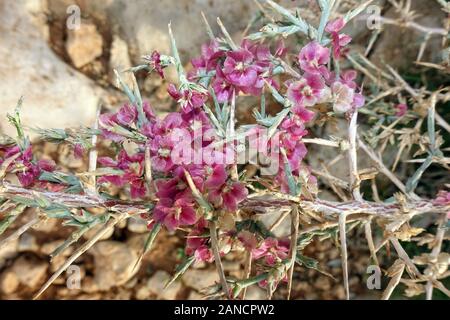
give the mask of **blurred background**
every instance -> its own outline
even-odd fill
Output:
[[[184,64],[189,68],[189,60],[199,54],[201,44],[208,40],[200,12],[204,12],[215,32],[219,32],[215,20],[219,16],[232,35],[238,42],[250,21],[258,16],[259,8],[253,0],[77,0],[0,0],[0,133],[13,134],[5,115],[13,110],[19,98],[23,96],[22,118],[25,126],[45,128],[62,128],[93,125],[100,101],[104,111],[113,110],[126,101],[126,97],[117,89],[113,69],[122,70],[141,63],[141,55],[150,54],[155,50],[169,54],[167,24],[171,21]],[[72,289],[66,286],[71,274],[64,274],[42,297],[50,299],[149,299],[201,298],[200,290],[218,281],[216,271],[200,265],[188,271],[181,280],[164,292],[162,287],[178,263],[183,244],[183,238],[163,233],[139,270],[133,270],[133,266],[146,235],[145,222],[131,219],[127,224],[119,226],[76,262],[81,279],[81,287]],[[0,250],[0,299],[28,299],[61,264],[67,256],[49,261],[48,254],[70,234],[70,229],[63,228],[54,221],[43,221],[40,225],[24,234],[18,239]],[[336,279],[311,269],[299,273],[294,289],[294,298],[309,299],[342,299],[345,295],[342,287],[339,250],[332,241],[312,243],[308,248],[309,254],[324,263],[323,268]],[[375,63],[387,62],[396,69],[410,71],[418,68],[414,63],[424,37],[423,33],[387,25],[386,29],[371,53],[371,60]],[[366,288],[368,252],[363,238],[350,237],[350,286],[355,298],[376,298],[381,293]],[[166,91],[167,82],[174,82],[176,78],[173,70],[166,70],[166,81],[152,75],[138,74],[138,80],[144,96],[161,115],[176,108]],[[415,21],[430,27],[439,27],[448,22],[448,16],[436,1],[412,0],[413,9],[419,15]],[[86,169],[84,159],[77,159],[67,147],[38,143],[40,155],[53,159],[68,170],[81,171]],[[372,32],[366,28],[366,21],[357,21],[348,26],[348,31],[354,38],[352,49],[364,52]],[[278,2],[287,7],[301,7],[301,14],[314,24],[319,16],[315,0],[284,0]],[[421,59],[430,63],[441,61],[441,38],[431,38]],[[249,120],[254,101],[250,100],[239,104],[239,121]],[[237,259],[223,262],[228,273],[239,275],[243,264]],[[396,16],[395,8],[380,0],[376,1],[385,16]],[[337,155],[311,152],[310,161],[328,161]],[[30,210],[19,218],[12,230],[32,219],[35,213]],[[264,298],[266,292],[254,286],[247,295],[250,299]],[[359,0],[341,0],[342,11],[358,4]],[[333,174],[340,176],[345,170],[336,165]],[[330,192],[322,192],[322,198],[334,199]],[[263,24],[259,22],[251,26],[251,30],[256,30]],[[279,233],[290,230],[287,225],[280,227]]]

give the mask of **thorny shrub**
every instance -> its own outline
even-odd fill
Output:
[[[417,215],[437,213],[440,229],[430,242],[432,248],[441,247],[444,236],[443,232],[450,207],[450,194],[442,190],[433,201],[421,200],[414,192],[420,177],[433,160],[443,156],[439,148],[440,139],[434,129],[435,105],[428,108],[428,141],[425,145],[428,158],[405,186],[383,164],[382,160],[357,134],[357,115],[366,105],[357,71],[342,66],[349,56],[349,44],[353,39],[342,31],[347,23],[366,8],[367,2],[342,16],[330,19],[332,1],[318,1],[322,14],[318,28],[307,23],[299,16],[269,0],[264,3],[282,18],[279,22],[270,24],[236,44],[219,20],[223,37],[215,36],[206,21],[210,41],[202,46],[200,56],[192,60],[191,72],[184,71],[171,30],[172,56],[163,55],[156,51],[144,58],[145,63],[128,71],[132,73],[142,70],[154,71],[163,78],[165,68],[175,66],[180,82],[169,84],[167,91],[179,106],[179,110],[159,119],[149,103],[143,101],[136,85],[129,87],[117,74],[119,83],[130,100],[115,113],[99,115],[99,128],[37,130],[43,139],[58,143],[70,143],[78,157],[89,151],[90,171],[83,175],[60,172],[54,162],[37,159],[21,124],[18,110],[8,117],[19,133],[15,139],[5,138],[0,148],[2,213],[1,232],[5,230],[26,207],[37,207],[46,217],[61,219],[78,230],[53,255],[59,254],[95,225],[104,224],[97,235],[132,215],[139,215],[148,222],[149,236],[142,254],[148,251],[161,228],[186,232],[185,258],[176,271],[172,282],[195,262],[215,263],[222,282],[211,292],[234,299],[242,298],[248,286],[256,284],[267,289],[269,298],[280,283],[287,282],[290,291],[295,264],[318,269],[314,260],[303,255],[303,249],[315,237],[325,238],[340,235],[344,284],[348,290],[346,233],[346,222],[364,226],[373,260],[377,261],[370,225],[374,219],[383,233],[381,246],[392,243],[400,258],[388,275],[393,277],[384,297],[388,297],[400,280],[398,264],[407,266],[410,278],[445,291],[440,280],[447,274],[448,258],[434,248],[428,259],[408,259],[398,239],[409,240],[422,231],[410,226],[409,221]],[[318,180],[304,160],[308,152],[307,143],[337,148],[349,158],[350,183],[325,175],[332,186],[349,192],[354,198],[341,203],[318,199]],[[359,191],[362,178],[357,168],[356,149],[359,145],[368,154],[380,171],[391,179],[401,192],[389,200],[365,201]],[[348,124],[348,139],[312,139],[307,129],[321,119],[345,118]],[[255,218],[270,209],[278,210],[293,223],[290,237],[277,239],[269,228]],[[259,97],[261,104],[254,112],[256,123],[235,127],[236,105],[242,95]],[[242,279],[226,277],[220,259],[229,253],[246,251],[245,269]],[[416,117],[403,100],[385,111],[390,123]],[[116,156],[96,158],[95,143],[97,137],[112,142]],[[285,48],[283,38],[294,34],[302,35],[304,42],[300,48]],[[129,199],[119,199],[107,192],[110,185],[129,189]],[[266,109],[266,99],[269,94],[282,108],[275,116]],[[94,215],[85,210],[94,207],[107,208],[107,214]],[[249,162],[262,174],[249,176],[244,169]],[[415,265],[422,262],[428,266],[423,274]],[[19,186],[8,182],[10,175],[16,175]],[[82,245],[87,249],[99,237]],[[64,265],[55,275],[59,274],[69,265]],[[39,293],[51,284],[52,278]]]

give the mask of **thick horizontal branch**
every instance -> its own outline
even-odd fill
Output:
[[[41,191],[33,190],[5,183],[4,185],[0,187],[0,198],[8,199],[20,201],[20,199],[31,201],[36,201],[43,200],[55,205],[61,205],[70,208],[104,208],[114,212],[128,213],[130,215],[148,212],[148,207],[146,207],[144,202],[129,201],[105,199],[100,196],[75,194],[61,192]]]
[[[444,213],[450,211],[450,205],[437,205],[428,200],[413,200],[403,204],[395,203],[383,203],[363,201],[336,202],[317,199],[313,201],[298,201],[298,203],[304,211],[321,213],[327,216],[335,216],[343,213],[350,214],[361,214],[390,217],[396,214],[409,214],[413,216],[432,212],[437,213]],[[289,209],[292,204],[292,200],[263,196],[265,197],[253,197],[246,200],[241,204],[241,208],[262,214],[269,211],[278,210]]]
[[[263,194],[265,195],[250,196],[240,204],[240,209],[258,214],[264,214],[275,210],[280,211],[287,210],[291,210],[291,206],[296,203],[305,211],[321,213],[325,216],[335,216],[345,212],[348,214],[361,214],[391,217],[396,214],[409,214],[413,216],[431,212],[440,213],[444,213],[450,211],[450,205],[438,205],[428,200],[414,200],[408,201],[402,204],[396,203],[379,203],[364,201],[336,202],[317,199],[313,201],[303,201],[296,197],[290,197],[280,194]],[[4,184],[0,189],[0,197],[7,199],[26,199],[31,201],[41,199],[70,208],[103,208],[115,212],[128,213],[129,215],[143,213],[149,211],[148,204],[142,201],[106,200],[99,196],[72,194],[60,192],[40,191],[32,190],[8,184]]]

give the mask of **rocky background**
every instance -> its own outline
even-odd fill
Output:
[[[0,6],[0,119],[6,119],[6,113],[11,112],[20,97],[24,96],[22,115],[25,126],[43,128],[89,126],[93,124],[99,103],[104,111],[114,109],[127,99],[115,86],[113,69],[122,70],[141,63],[141,56],[157,49],[165,54],[169,52],[167,25],[171,20],[182,57],[187,65],[190,58],[198,54],[200,45],[208,39],[199,12],[204,11],[216,32],[215,19],[218,15],[237,40],[257,10],[253,0],[166,0],[162,1],[146,0],[1,0]],[[203,289],[219,281],[216,271],[203,265],[195,265],[181,279],[166,290],[162,288],[180,260],[179,252],[183,249],[183,240],[180,235],[163,233],[158,237],[153,249],[145,258],[139,269],[132,270],[146,237],[147,228],[141,220],[133,219],[119,226],[74,263],[79,269],[82,278],[80,288],[70,288],[71,272],[63,274],[42,297],[49,299],[198,299],[204,295]],[[70,235],[71,230],[50,219],[22,235],[19,239],[0,249],[0,299],[29,299],[64,261],[71,252],[50,262],[48,254]],[[342,287],[339,250],[334,242],[329,240],[310,244],[306,253],[319,260],[326,275],[315,270],[299,268],[296,273],[293,298],[306,299],[342,299],[345,295]],[[395,67],[408,68],[416,56],[421,35],[410,32],[401,35],[393,26],[391,31],[384,33],[373,53],[374,61],[387,61]],[[365,283],[368,254],[364,240],[356,230],[349,244],[350,279],[351,291],[355,298],[377,297],[380,292],[367,290]],[[174,106],[169,98],[163,81],[156,76],[138,78],[144,96],[160,114],[173,110]],[[52,158],[62,167],[76,171],[86,170],[83,159],[76,159],[68,148],[41,143],[39,148],[44,156]],[[414,4],[422,16],[418,21],[430,26],[440,25],[445,16],[434,2],[415,0]],[[81,10],[81,27],[72,31],[67,28],[67,8],[75,3]],[[362,25],[352,25],[355,49],[364,48],[367,42],[367,32]],[[223,263],[228,274],[239,276],[243,266],[242,257],[235,256]],[[306,8],[304,12],[312,21],[317,18],[310,0],[280,1],[287,6],[301,5]],[[5,236],[34,217],[36,213],[29,209]],[[248,299],[263,299],[266,293],[257,287],[251,287],[247,295]],[[327,161],[337,155],[311,152],[314,162]],[[239,120],[249,116],[252,101],[240,106]],[[431,44],[425,53],[425,61],[433,61],[437,53]],[[13,132],[6,120],[0,120],[0,131],[8,134]],[[166,74],[168,82],[175,78],[170,69]],[[276,232],[288,232],[289,225],[282,226]],[[345,171],[336,166],[334,175]],[[333,198],[332,194],[321,194],[322,197]],[[281,289],[277,294],[281,298],[284,293]],[[277,217],[275,213],[269,220],[274,221]]]

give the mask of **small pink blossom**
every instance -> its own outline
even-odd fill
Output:
[[[82,146],[84,145],[79,144],[75,144],[74,149],[73,149],[75,157],[78,158],[82,158],[84,154],[85,150],[86,149]]]
[[[36,184],[40,185],[39,177],[43,171],[47,171],[52,172],[55,168],[55,163],[51,160],[44,160],[34,161],[33,158],[32,145],[29,146],[22,152],[19,146],[15,145],[15,146],[5,148],[4,150],[3,158],[4,159],[0,158],[0,166],[7,159],[16,156],[15,160],[11,163],[10,163],[6,169],[6,173],[7,172],[15,173],[20,183],[24,187],[30,187]]]
[[[306,73],[303,78],[290,84],[287,91],[287,96],[290,101],[296,106],[300,105],[308,107],[309,106],[313,106],[325,100],[329,97],[329,89],[320,75],[312,73]]]
[[[265,263],[270,266],[273,266],[279,262],[288,258],[289,248],[289,240],[278,240],[274,238],[267,238],[262,242],[260,246],[252,251],[252,256],[255,261],[259,259],[264,258]]]
[[[174,84],[169,84],[168,88],[168,92],[170,96],[180,104],[182,112],[183,117],[188,121],[193,119],[201,113],[203,113],[202,108],[203,104],[208,100],[208,95],[209,94],[193,90],[184,89],[181,91],[178,90]]]
[[[351,42],[352,38],[348,35],[338,33],[345,27],[345,22],[343,18],[339,18],[329,22],[325,30],[331,34],[332,40],[333,52],[333,56],[338,60],[343,54],[343,48]]]
[[[338,18],[336,19],[328,22],[328,23],[325,29],[327,32],[331,33],[336,32],[336,33],[341,31],[345,26],[345,22],[343,18]]]
[[[196,213],[194,207],[194,202],[193,198],[186,193],[181,193],[174,199],[164,198],[159,200],[157,204],[154,209],[153,214],[154,219],[159,222],[164,224],[169,230],[174,230],[180,226],[184,226],[193,225],[197,220]]]
[[[398,117],[402,117],[407,113],[408,107],[406,104],[397,104],[395,108],[396,110],[395,116]]]
[[[151,55],[152,56],[148,56],[144,57],[148,62],[151,68],[157,72],[163,80],[164,78],[163,67],[161,63],[161,56],[159,52],[155,50]]]
[[[343,83],[338,81],[333,84],[332,87],[333,99],[334,101],[333,108],[336,113],[345,113],[359,108],[363,106],[365,101],[364,97],[360,93],[356,93],[354,89],[351,88],[347,85]]]
[[[238,204],[246,198],[248,194],[248,190],[246,188],[242,183],[238,182],[224,182],[224,183],[210,190],[208,196],[208,200],[216,206],[214,207],[222,207],[227,210],[231,212],[237,211],[238,208]]]
[[[213,89],[219,103],[223,103],[231,100],[232,98],[233,90],[235,90],[234,86],[229,82],[226,80],[225,76],[220,68],[217,68],[216,75],[212,81],[211,85]]]
[[[324,75],[324,76],[328,74],[328,70],[326,66],[330,60],[330,50],[327,48],[320,45],[317,41],[313,41],[302,48],[299,54],[298,59],[302,70],[308,73],[316,73]]]
[[[130,194],[132,198],[141,198],[145,196],[147,191],[144,176],[144,153],[137,153],[133,155],[128,155],[125,150],[121,150],[116,161],[108,157],[101,157],[97,160],[101,165],[124,171],[120,174],[106,175],[102,176],[98,179],[99,183],[105,182],[109,182],[117,186],[121,187],[125,185],[130,185]]]
[[[450,205],[450,192],[444,190],[440,190],[436,198],[433,200],[434,204],[443,206]],[[450,219],[450,210],[447,214],[448,219]]]
[[[199,74],[199,71],[206,72],[213,70],[215,70],[218,64],[218,60],[224,56],[225,52],[219,48],[219,44],[216,40],[212,40],[209,44],[203,44],[201,48],[201,57],[192,59],[191,62],[195,69],[195,74]]]

